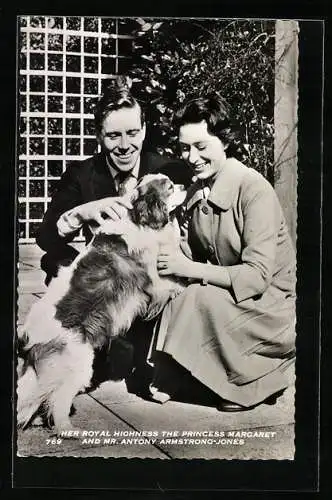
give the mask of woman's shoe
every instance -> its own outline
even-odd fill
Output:
[[[227,400],[221,400],[216,408],[220,411],[229,412],[238,412],[251,410],[262,404],[272,405],[276,404],[278,398],[284,393],[285,389],[283,389],[271,395],[263,401],[254,405],[247,407],[238,404]]]
[[[224,400],[223,400],[218,404],[217,408],[219,411],[228,412],[238,412],[247,411],[252,409],[256,406],[246,407],[230,401]]]
[[[276,404],[277,400],[280,396],[282,396],[285,391],[285,389],[283,389],[273,394],[263,401],[264,404],[272,405]]]

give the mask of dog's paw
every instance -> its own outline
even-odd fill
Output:
[[[36,416],[31,422],[31,426],[34,427],[39,427],[44,425],[44,422],[42,417],[40,416]]]
[[[183,286],[180,286],[176,288],[171,291],[170,295],[170,299],[172,300],[176,298],[178,296],[183,292],[184,288]]]

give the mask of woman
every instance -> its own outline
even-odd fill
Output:
[[[182,158],[193,168],[195,182],[189,189],[186,204],[186,237],[181,251],[175,254],[162,249],[158,259],[159,275],[173,275],[188,278],[190,283],[186,290],[168,304],[160,320],[151,357],[155,367],[154,388],[156,399],[165,400],[180,389],[184,374],[189,374],[219,397],[219,408],[224,411],[240,411],[252,408],[263,402],[272,403],[292,381],[295,356],[295,297],[296,269],[295,254],[279,201],[271,185],[260,173],[244,165],[234,158],[238,146],[227,103],[217,95],[192,100],[177,114],[176,121]]]

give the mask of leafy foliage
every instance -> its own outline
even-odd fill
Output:
[[[236,119],[242,130],[246,156],[243,160],[267,177],[272,179],[273,163],[273,136],[274,84],[274,21],[231,20],[146,20],[139,19],[139,28],[135,35],[132,77],[136,94],[145,106],[150,133],[148,139],[149,147],[162,153],[176,155],[176,138],[172,129],[172,117],[175,109],[188,98],[202,96],[211,91],[217,91],[230,102]]]

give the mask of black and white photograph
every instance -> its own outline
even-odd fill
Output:
[[[299,21],[278,19],[164,18],[22,15],[17,18],[18,133],[17,146],[17,210],[16,424],[16,457],[120,458],[294,461],[296,451],[295,430],[295,373],[297,325],[298,123]]]

